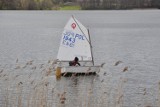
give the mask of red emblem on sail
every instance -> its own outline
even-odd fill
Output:
[[[74,23],[73,22],[71,26],[74,30],[76,28],[76,24]]]

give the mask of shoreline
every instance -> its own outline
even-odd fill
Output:
[[[160,8],[138,8],[126,9],[67,9],[63,8],[65,9],[49,9],[39,10],[41,9],[37,10],[38,9],[31,10],[27,9],[29,10],[25,9],[0,9],[0,11],[3,11],[7,10],[5,11],[9,10],[9,11],[13,10],[13,11],[15,10],[18,11],[16,10],[21,11],[74,11],[72,10],[79,11],[89,11],[87,10],[92,11],[97,11],[97,10],[101,11],[102,10],[102,11],[107,10],[105,11],[112,10],[160,10]]]

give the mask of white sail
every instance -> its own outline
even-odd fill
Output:
[[[78,57],[80,61],[92,61],[91,49],[88,31],[86,27],[81,24],[78,20],[73,17],[71,17],[64,28],[64,31],[63,31],[61,40],[59,49],[58,53],[57,58],[59,61],[68,61],[72,60],[76,57]]]

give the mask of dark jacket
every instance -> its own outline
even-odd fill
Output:
[[[76,66],[78,64],[80,67],[80,63],[75,61],[70,61],[69,64],[69,66]]]

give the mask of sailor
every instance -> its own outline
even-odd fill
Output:
[[[74,60],[69,62],[69,66],[74,66],[79,65],[80,67],[80,63],[77,61],[79,61],[78,57],[75,57]]]

